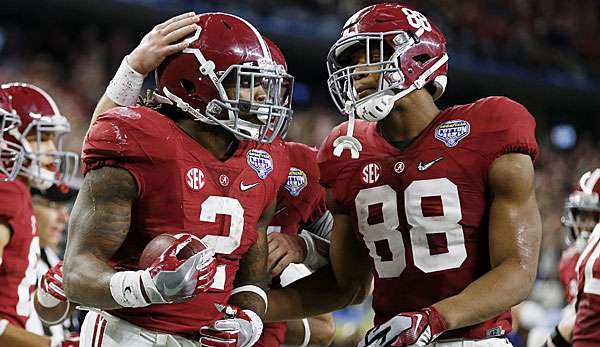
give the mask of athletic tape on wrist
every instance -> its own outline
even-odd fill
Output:
[[[302,319],[302,321],[304,328],[304,338],[302,343],[300,346],[300,347],[304,347],[308,346],[309,342],[310,342],[311,334],[310,326],[307,318]]]
[[[140,278],[145,270],[140,270],[136,271],[123,271],[117,272],[110,278],[110,290],[113,298],[120,306],[136,308],[137,307],[144,307],[150,305],[144,298],[141,286],[141,282]]]
[[[36,296],[40,305],[45,308],[53,308],[59,305],[62,301],[56,298],[50,294],[41,290],[39,286],[36,292]]]
[[[112,101],[121,106],[130,106],[135,105],[143,84],[145,76],[136,71],[127,63],[127,55],[123,60],[112,80],[109,83],[106,90],[106,94]]]
[[[56,325],[64,321],[67,317],[69,313],[70,309],[70,303],[68,300],[66,303],[66,308],[61,317],[54,321],[48,321],[44,319],[38,314],[38,318],[46,325],[49,326]]]
[[[265,304],[265,313],[266,313],[268,305],[268,300],[266,292],[261,288],[255,285],[245,285],[233,289],[230,296],[232,296],[239,293],[246,292],[251,292],[256,294],[262,298]]]
[[[320,254],[318,253],[315,242],[312,236],[308,231],[303,230],[299,235],[305,242],[307,249],[307,253],[303,264],[307,266],[313,270],[316,270],[328,264],[328,259]]]
[[[1,337],[4,333],[9,323],[9,321],[4,319],[0,319],[0,335]]]
[[[61,347],[62,345],[63,340],[62,336],[58,335],[59,334],[55,334],[51,336],[51,338],[50,347]]]

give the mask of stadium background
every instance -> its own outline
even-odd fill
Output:
[[[564,235],[560,223],[564,199],[580,175],[587,170],[600,166],[597,134],[600,129],[600,31],[600,2],[596,0],[573,0],[568,2],[555,0],[423,0],[411,2],[443,30],[447,37],[450,58],[449,84],[446,94],[438,103],[440,107],[470,102],[487,95],[504,95],[516,99],[527,107],[537,120],[537,135],[542,154],[536,164],[537,194],[543,220],[543,242],[538,281],[530,301],[518,309],[519,337],[524,338],[530,330],[537,334],[551,328],[565,303],[558,280],[557,263],[564,245]],[[294,100],[294,121],[289,133],[289,139],[317,146],[334,125],[343,121],[330,100],[326,85],[325,57],[346,18],[361,7],[374,2],[358,0],[232,0],[210,1],[176,0],[47,0],[43,1],[3,0],[0,6],[0,82],[18,81],[34,83],[49,91],[74,127],[67,146],[78,153],[94,107],[124,55],[131,51],[151,27],[174,14],[191,10],[198,12],[221,11],[239,15],[249,20],[281,47],[296,80]],[[335,314],[338,327],[336,346],[355,345],[355,340],[370,323],[369,303]],[[152,88],[152,81],[148,78],[147,87]]]

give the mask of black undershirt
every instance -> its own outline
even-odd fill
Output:
[[[389,143],[398,149],[402,150],[403,149],[404,149],[409,145],[411,144],[414,139],[414,138],[412,139],[405,140],[399,141],[390,141]]]

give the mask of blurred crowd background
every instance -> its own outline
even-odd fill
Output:
[[[561,287],[558,281],[557,264],[565,243],[560,221],[565,198],[583,172],[600,166],[599,133],[600,127],[600,66],[600,2],[595,0],[502,0],[423,0],[411,2],[444,31],[449,42],[450,68],[448,89],[439,106],[471,102],[486,95],[506,95],[524,104],[537,119],[537,135],[542,152],[536,164],[537,196],[542,213],[544,234],[538,284],[529,303],[522,309],[519,321],[521,337],[533,327],[551,328],[564,304]],[[249,20],[279,44],[286,55],[291,72],[296,77],[294,121],[289,134],[290,139],[317,146],[333,126],[345,120],[336,111],[326,89],[325,57],[346,18],[362,6],[374,2],[357,0],[225,0],[215,1],[179,0],[29,1],[4,0],[0,6],[0,82],[18,81],[34,83],[49,91],[74,127],[67,145],[70,150],[79,151],[94,107],[124,55],[131,51],[150,28],[175,13],[192,10],[199,12],[218,10],[238,14]],[[370,323],[368,304],[336,314],[339,338],[336,345],[352,344],[350,336],[358,336]],[[149,77],[147,87],[152,88],[152,81]]]

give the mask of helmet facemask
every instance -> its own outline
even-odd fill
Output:
[[[223,110],[228,114],[225,123],[238,138],[254,140],[266,143],[272,142],[276,136],[285,132],[288,122],[292,115],[291,104],[291,98],[293,86],[293,77],[273,64],[261,67],[233,65],[219,77],[219,89],[223,88],[224,94],[219,90],[221,100],[216,99],[209,103],[208,110],[212,107],[216,110],[221,110],[221,114],[215,113],[210,115],[218,118],[223,114]]]
[[[7,111],[3,109],[0,109],[0,172],[3,176],[0,181],[6,182],[14,180],[20,171],[24,158],[24,149],[17,143],[5,139],[5,135],[11,130],[20,126],[20,120],[16,113]]]
[[[412,68],[402,68],[399,64],[403,55],[418,43],[424,29],[420,29],[415,32],[408,30],[368,33],[358,33],[341,38],[330,50],[327,63],[329,75],[328,82],[330,93],[336,105],[341,112],[348,114],[355,112],[357,117],[370,121],[378,121],[387,116],[392,109],[395,101],[400,99],[414,90],[423,88],[427,83],[427,79],[447,62],[447,54],[443,55],[417,78],[411,84],[403,69],[412,74]],[[372,74],[378,74],[378,88],[370,95],[360,98],[354,86],[353,80],[362,78]],[[357,52],[351,48],[357,48],[365,51],[366,62],[362,64],[349,64],[348,52]],[[440,96],[445,84],[445,76],[439,76],[433,82],[441,85],[435,88],[441,90],[433,95],[434,99]],[[419,63],[426,63],[417,60],[418,56],[412,59]],[[373,60],[373,52],[378,52]],[[390,39],[393,43],[393,47],[389,44]],[[434,57],[424,57],[428,60]]]
[[[208,102],[206,110],[196,109],[187,102],[164,87],[159,93],[165,95],[155,94],[160,102],[173,103],[182,110],[193,116],[194,119],[207,124],[220,125],[232,133],[240,140],[251,140],[269,144],[279,135],[286,130],[287,125],[292,116],[291,101],[293,90],[293,77],[285,72],[283,68],[269,59],[261,59],[257,64],[253,62],[231,65],[224,71],[214,71],[214,62],[206,60],[199,49],[187,48],[182,53],[193,53],[200,64],[200,73],[208,77],[217,91],[218,97]],[[193,95],[192,90],[188,90],[188,94]],[[190,84],[189,89],[195,88]],[[186,85],[182,83],[183,87],[187,89]]]
[[[77,174],[79,159],[77,153],[71,152],[63,151],[63,137],[71,131],[69,122],[64,116],[58,115],[48,116],[32,115],[36,120],[32,121],[20,134],[17,129],[10,130],[10,134],[19,139],[24,150],[25,154],[25,164],[21,169],[21,174],[29,178],[32,186],[41,190],[45,190],[49,188],[54,184],[62,184],[68,182]],[[53,146],[49,148],[48,141],[52,141]]]
[[[600,169],[594,169],[596,170],[587,172],[580,178],[578,190],[576,190],[570,194],[565,204],[564,214],[560,219],[567,232],[566,241],[569,244],[582,239],[587,243],[587,239],[595,227],[600,221],[600,197],[597,185],[600,178]]]

